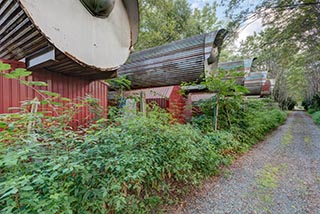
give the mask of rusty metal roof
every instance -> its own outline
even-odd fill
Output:
[[[138,97],[140,96],[140,92],[145,92],[146,96],[146,99],[159,99],[163,98],[166,99],[170,98],[171,95],[174,88],[174,86],[170,86],[166,87],[160,87],[141,89],[128,91],[124,92],[124,96],[127,97]]]
[[[213,63],[217,64],[219,54],[221,45],[226,34],[226,30],[222,29],[218,31],[200,35],[177,41],[164,45],[152,48],[131,54],[126,64],[120,67],[117,75],[126,75],[132,83],[132,88],[142,88],[173,85],[178,85],[184,82],[191,82],[200,80],[205,71],[206,64],[208,59]]]
[[[39,67],[30,68],[31,70],[42,69],[74,76],[81,76],[87,79],[104,79],[114,77],[116,76],[116,71],[119,67],[119,63],[116,67],[103,67],[88,63],[81,60],[75,55],[70,54],[68,51],[60,51],[61,49],[57,47],[52,40],[41,27],[37,25],[34,19],[34,15],[25,7],[25,4],[34,4],[29,0],[2,0],[0,3],[0,58],[11,60],[16,60],[27,59],[34,57],[41,62],[42,58],[49,52],[52,56],[46,59],[45,63],[39,64]],[[127,14],[130,27],[129,32],[130,30],[128,42],[131,38],[131,42],[128,46],[126,52],[130,53],[129,50],[137,40],[139,19],[138,8],[138,0],[122,0],[123,5]],[[106,50],[106,52],[111,52],[114,50]],[[56,16],[60,15],[58,10]],[[60,33],[64,35],[65,31]],[[56,31],[60,31],[60,29],[56,29]],[[91,56],[89,52],[87,56]]]

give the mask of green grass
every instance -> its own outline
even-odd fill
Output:
[[[256,197],[259,198],[260,202],[259,207],[256,207],[256,210],[261,211],[261,209],[265,211],[269,212],[270,210],[273,206],[274,200],[273,191],[279,187],[279,181],[281,177],[285,172],[287,168],[287,165],[283,164],[275,166],[274,166],[270,164],[266,164],[262,169],[257,172],[257,177],[255,181],[255,184],[256,188],[254,188]]]
[[[287,145],[291,144],[293,140],[292,131],[290,126],[287,131],[285,133],[281,141],[282,144]]]

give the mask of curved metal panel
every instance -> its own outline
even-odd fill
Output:
[[[164,45],[134,53],[131,54],[126,64],[125,64],[119,68],[118,75],[122,76],[125,75],[132,81],[132,88],[143,88],[164,86],[177,85],[181,84],[183,82],[192,82],[201,80],[204,74],[208,64],[217,66],[218,58],[223,40],[227,32],[223,29],[218,31],[200,35],[174,42]],[[207,59],[213,59],[209,63]]]
[[[247,74],[253,71],[254,63],[257,58],[250,58],[252,59],[247,59],[235,61],[226,62],[222,62],[218,64],[218,68],[220,69],[229,71],[230,70],[238,70],[244,72]]]
[[[0,57],[5,59],[16,60],[32,57],[40,53],[55,49],[56,56],[48,62],[39,65],[42,69],[74,76],[85,76],[90,79],[104,79],[116,76],[116,69],[125,62],[132,46],[137,40],[139,16],[138,13],[138,4],[137,0],[121,0],[116,0],[115,8],[107,19],[101,19],[91,16],[82,5],[79,0],[67,1],[58,1],[10,0],[2,0],[0,3]],[[94,21],[112,23],[104,28],[104,34],[100,35],[94,30],[92,25],[77,27],[71,24],[78,18],[81,17],[91,23]],[[70,13],[63,17],[60,10],[49,9],[48,2],[53,5],[66,5],[64,10],[70,9]],[[73,4],[84,15],[80,15],[74,11],[75,7],[71,7]],[[50,24],[54,19],[61,25]],[[72,40],[84,42],[76,42],[76,46],[70,43]],[[89,43],[85,43],[86,38],[94,38],[89,40]],[[78,28],[78,31],[84,33],[75,33]],[[113,48],[113,44],[118,47],[120,48]],[[42,3],[40,7],[37,3]],[[119,21],[110,21],[110,19]],[[124,22],[128,24],[123,25]]]
[[[248,95],[259,95],[261,94],[263,85],[266,83],[267,79],[267,73],[266,71],[264,72],[251,72],[246,78],[245,76],[244,85],[249,91],[247,94]]]

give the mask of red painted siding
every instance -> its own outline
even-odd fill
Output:
[[[272,91],[271,90],[271,81],[269,80],[267,80],[264,84],[261,89],[261,95],[260,95],[261,97],[266,96],[267,96],[271,95]]]
[[[172,114],[172,116],[176,119],[181,123],[185,123],[184,110],[186,104],[185,99],[181,93],[180,94],[181,87],[179,86],[168,86],[164,87],[160,87],[141,89],[134,90],[125,92],[124,96],[128,97],[132,96],[136,96],[138,97],[141,91],[145,92],[146,94],[146,100],[147,104],[154,103],[156,103],[160,108],[168,110],[168,112]]]
[[[42,81],[47,83],[48,87],[35,87],[38,89],[47,90],[52,92],[59,93],[63,97],[69,98],[74,102],[76,102],[87,95],[90,95],[95,98],[100,100],[100,104],[103,108],[106,116],[107,112],[107,97],[108,87],[103,81],[91,81],[76,77],[67,76],[62,74],[50,72],[45,70],[38,70],[33,71],[32,76],[25,78],[30,81]],[[14,111],[7,109],[10,107],[20,107],[22,101],[29,100],[37,97],[40,99],[42,98],[31,88],[21,84],[16,80],[8,79],[0,75],[0,113],[10,113]],[[83,107],[80,112],[75,115],[71,124],[74,128],[80,125],[84,125],[94,116],[89,111],[89,107]],[[3,63],[11,64],[12,69],[25,67],[24,63],[0,59]]]
[[[182,123],[182,124],[186,122],[184,113],[186,104],[186,99],[182,96],[181,91],[181,87],[179,86],[173,86],[173,89],[171,94],[169,98],[169,105],[168,110],[173,116],[175,118],[180,122],[178,123]]]
[[[188,97],[186,102],[185,111],[184,113],[186,121],[191,121],[193,115],[202,114],[199,105],[196,103],[202,100],[203,101],[210,99],[214,96],[215,96],[215,94],[210,92],[193,92],[188,94]]]

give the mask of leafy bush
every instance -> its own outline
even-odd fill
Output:
[[[89,129],[86,134],[57,128],[54,132],[44,130],[38,130],[34,133],[17,136],[0,149],[0,210],[4,213],[103,213],[111,212],[122,213],[137,213],[146,212],[163,201],[173,192],[177,191],[183,185],[196,183],[202,178],[217,172],[221,157],[216,150],[216,144],[212,143],[209,137],[204,137],[201,132],[189,125],[169,124],[170,117],[166,114],[157,112],[150,112],[148,117],[138,116],[132,119],[124,118],[119,118],[115,124],[97,131]]]
[[[304,106],[305,110],[314,109],[310,111],[312,112],[311,113],[308,111],[311,115],[314,111],[320,111],[320,94],[315,94],[313,97],[309,98],[305,98],[303,102],[302,101],[302,106]]]
[[[119,113],[114,110],[108,123],[103,119],[99,120],[89,128],[81,131],[73,131],[68,127],[67,122],[74,113],[73,108],[59,116],[46,116],[41,112],[31,112],[27,110],[14,114],[1,115],[0,130],[0,208],[1,213],[113,213],[149,213],[163,203],[167,204],[187,186],[198,183],[205,177],[217,173],[221,164],[229,164],[236,154],[246,151],[250,145],[262,138],[267,131],[280,124],[285,119],[285,114],[268,102],[261,101],[251,102],[241,105],[237,101],[237,110],[222,109],[220,116],[229,118],[227,123],[221,123],[225,130],[217,131],[212,131],[209,125],[210,117],[200,117],[195,120],[193,125],[183,125],[174,123],[168,113],[155,109],[149,112],[147,117],[141,115],[126,117],[115,117]],[[101,111],[95,100],[87,97],[87,105],[91,106],[94,113],[99,117]],[[224,99],[221,106],[232,108],[228,99]],[[56,99],[57,95],[50,94],[48,101]]]
[[[308,110],[307,110],[309,114],[312,114],[316,112],[316,110],[312,108],[308,108]]]
[[[286,105],[288,110],[293,110],[295,106],[297,103],[297,102],[290,97],[286,100]]]
[[[248,149],[248,145],[240,143],[238,140],[236,140],[233,134],[229,132],[224,131],[220,131],[218,132],[210,132],[206,134],[206,138],[207,136],[212,144],[213,143],[216,148],[218,153],[222,156],[221,159],[221,163],[225,165],[226,165],[230,164],[232,160],[236,157],[236,155],[245,151]]]
[[[314,122],[318,125],[320,125],[320,111],[316,111],[318,112],[314,112],[312,115],[312,118]]]
[[[232,133],[236,140],[243,144],[243,148],[246,148],[246,145],[251,145],[257,142],[263,138],[267,132],[274,128],[278,126],[284,121],[286,117],[286,113],[277,108],[271,100],[249,100],[245,102],[244,101],[241,107],[237,107],[238,111],[229,110],[228,119],[232,122],[227,123],[221,122],[220,125],[220,129],[227,131]],[[204,110],[205,114],[195,118],[192,121],[195,126],[201,129],[204,133],[208,133],[212,128],[212,123],[207,122],[212,121],[212,117],[209,111]],[[225,118],[224,111],[220,111],[219,121],[221,121]],[[208,110],[208,104],[204,105]]]
[[[305,99],[302,101],[302,105],[306,111],[307,110],[309,109],[309,106],[311,106],[311,101],[309,99]]]
[[[286,117],[286,113],[281,111],[282,110],[274,109],[274,110],[268,111],[256,111],[255,114],[249,115],[248,114],[246,118],[240,126],[236,126],[231,129],[231,131],[239,141],[248,144],[254,144],[261,140],[262,140],[266,133],[280,125],[284,121]]]

